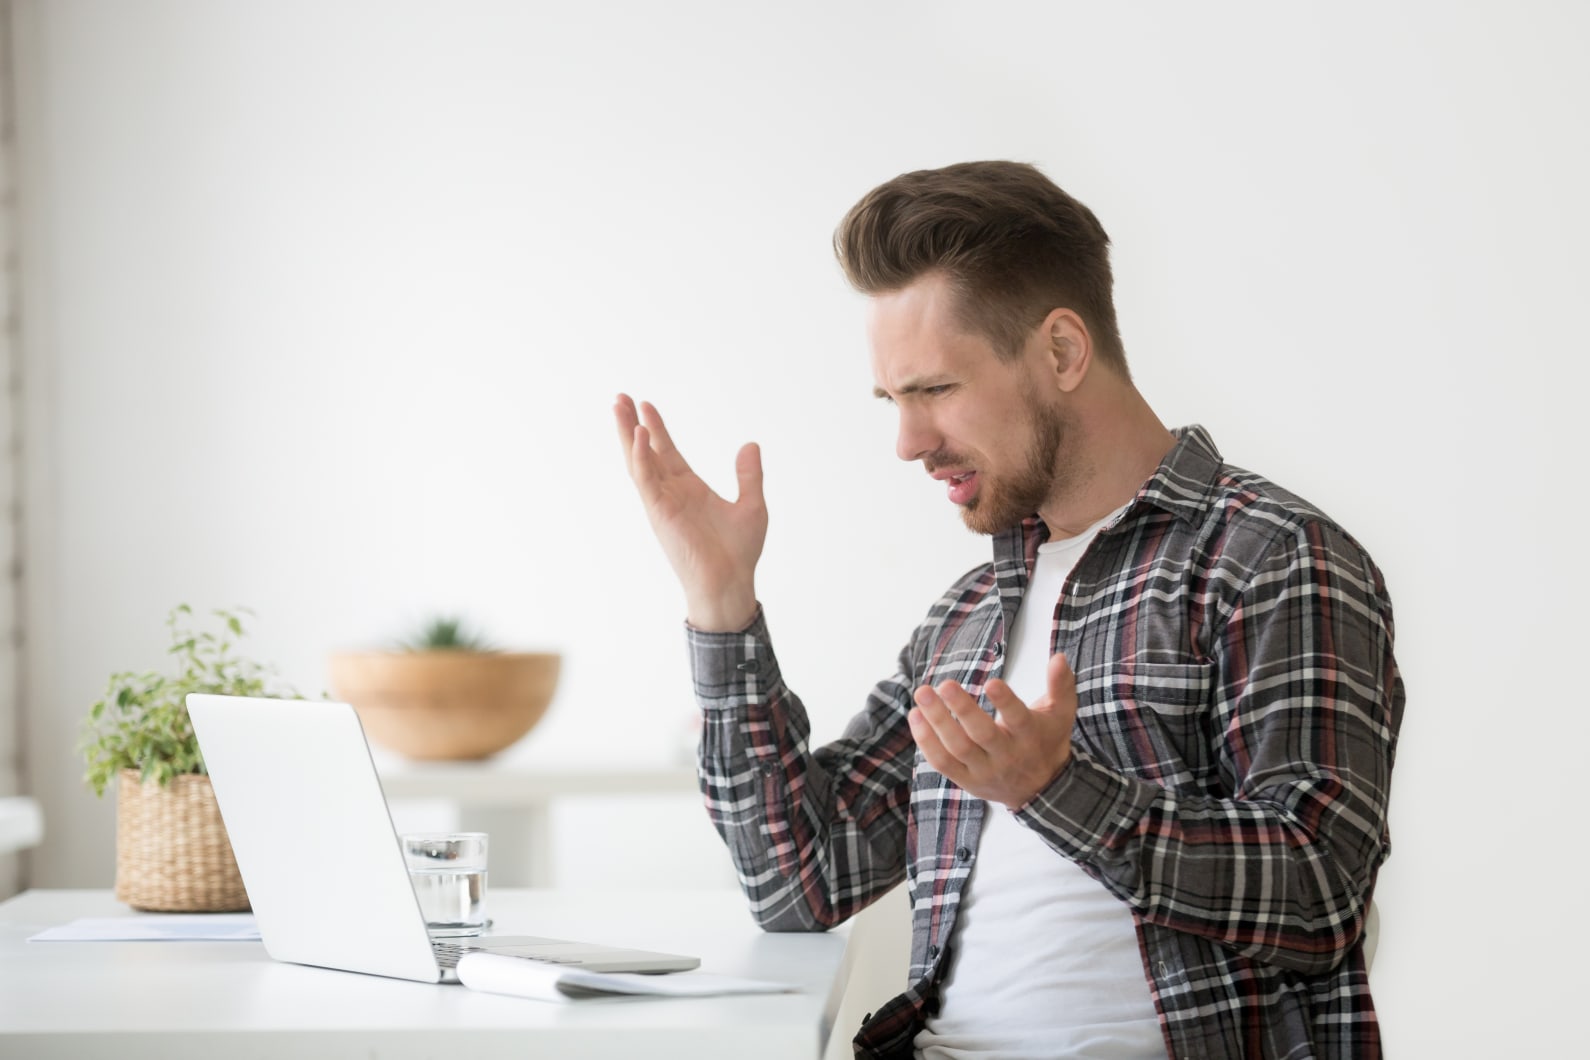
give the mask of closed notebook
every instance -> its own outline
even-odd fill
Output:
[[[622,996],[691,997],[792,992],[798,988],[791,984],[685,971],[667,975],[631,973],[605,973],[500,954],[473,951],[460,958],[456,970],[460,982],[470,989],[544,1001],[568,1001],[577,999]]]

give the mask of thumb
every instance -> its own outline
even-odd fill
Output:
[[[1055,653],[1049,660],[1047,668],[1047,693],[1044,699],[1044,707],[1054,713],[1075,715],[1077,707],[1076,678],[1067,658],[1064,653]]]
[[[739,502],[749,502],[757,506],[764,506],[763,487],[763,473],[759,447],[755,442],[744,445],[739,451],[736,458],[736,472],[739,489]]]

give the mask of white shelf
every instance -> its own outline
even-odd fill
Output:
[[[43,820],[39,805],[35,800],[25,797],[0,797],[0,855],[8,854],[35,846],[43,839]]]
[[[552,804],[561,799],[624,796],[694,795],[698,790],[695,767],[685,765],[551,762],[515,755],[514,750],[480,761],[413,761],[375,747],[371,751],[388,801],[435,800],[450,804],[458,810],[456,828],[491,834],[490,870],[494,879],[510,886],[550,887],[555,884]]]

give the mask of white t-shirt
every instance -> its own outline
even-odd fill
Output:
[[[941,1008],[914,1040],[917,1055],[927,1060],[1053,1060],[1060,1057],[1086,1057],[1090,1060],[1162,1060],[1167,1055],[1140,954],[1134,922],[1126,905],[1022,824],[1000,803],[986,805],[977,859],[962,898],[952,938],[951,961],[941,987]],[[1070,571],[1099,530],[1119,513],[1113,513],[1078,536],[1040,545],[1033,576],[1008,641],[1004,679],[1029,704],[1045,692],[1054,614]]]

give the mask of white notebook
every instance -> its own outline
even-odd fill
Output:
[[[576,999],[619,996],[688,997],[791,992],[798,988],[790,984],[686,971],[669,975],[629,973],[604,973],[486,952],[469,952],[459,959],[456,972],[463,985],[475,990],[545,1001],[567,1001]]]

